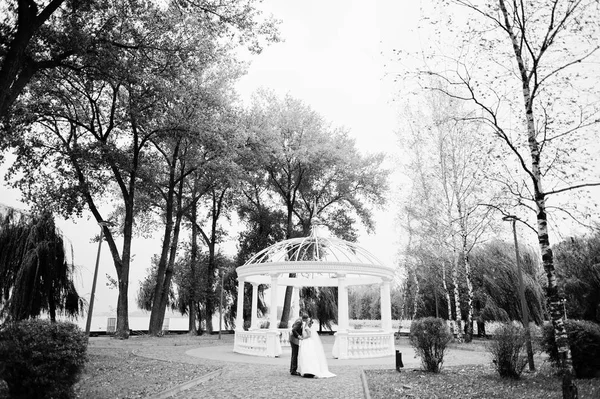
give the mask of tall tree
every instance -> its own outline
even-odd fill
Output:
[[[75,266],[69,259],[69,255],[63,238],[50,213],[44,212],[39,215],[19,215],[10,209],[0,220],[0,319],[6,322],[38,317],[41,313],[47,313],[52,321],[56,321],[57,314],[63,314],[74,317],[84,312],[84,301],[76,291],[74,281]]]
[[[118,249],[114,231],[104,226],[104,234],[111,253],[117,274],[119,293],[117,309],[117,336],[125,338],[129,335],[127,297],[135,196],[137,184],[137,175],[143,161],[143,151],[146,146],[148,135],[138,131],[136,113],[132,108],[124,106],[122,95],[129,91],[120,84],[110,85],[94,81],[84,76],[72,75],[58,93],[60,101],[55,101],[55,95],[40,93],[33,124],[18,135],[17,158],[11,169],[23,171],[23,177],[15,183],[24,194],[25,198],[34,203],[44,203],[67,216],[80,213],[86,206],[98,222],[111,217],[102,211],[101,201],[115,187],[110,182],[116,182],[115,193],[119,193],[123,214],[121,229],[123,236],[123,250]],[[53,165],[56,169],[48,168],[43,165]]]
[[[150,335],[160,333],[173,273],[174,262],[178,255],[179,236],[186,221],[197,220],[198,204],[202,197],[209,194],[214,188],[210,176],[223,167],[224,159],[231,159],[236,152],[235,147],[240,138],[234,133],[235,125],[234,112],[229,108],[232,101],[232,83],[240,74],[239,68],[226,52],[218,56],[208,57],[206,61],[192,64],[193,71],[180,70],[164,91],[164,130],[156,135],[151,141],[158,160],[153,169],[145,172],[143,193],[147,203],[160,214],[164,227],[162,250],[156,273],[155,302],[152,307],[149,330]],[[197,223],[192,223],[192,245],[190,261],[193,275],[197,264],[199,230]],[[195,321],[190,319],[190,325],[194,331]],[[189,312],[190,318],[195,317],[195,312]]]
[[[372,219],[367,204],[383,205],[387,186],[387,172],[381,169],[382,155],[361,156],[355,148],[355,143],[347,137],[345,132],[331,128],[318,113],[301,101],[288,95],[279,99],[273,92],[261,91],[255,94],[249,116],[249,128],[256,136],[256,142],[250,144],[262,155],[263,162],[260,166],[268,177],[268,185],[280,200],[287,218],[286,239],[298,235],[307,235],[314,220],[317,216],[338,234],[345,234],[344,238],[354,239],[352,213],[356,214],[368,228],[372,228]],[[287,286],[280,324],[284,326],[288,323],[293,287]]]
[[[562,316],[562,302],[557,285],[553,253],[550,246],[548,226],[549,198],[554,195],[599,184],[598,175],[590,172],[584,163],[586,152],[586,140],[591,140],[600,115],[597,104],[588,100],[598,95],[596,86],[588,84],[584,79],[598,76],[598,20],[600,11],[595,0],[553,0],[535,1],[519,0],[510,2],[503,0],[484,1],[454,0],[453,2],[472,12],[476,22],[467,24],[466,42],[477,36],[479,50],[462,52],[464,58],[457,60],[458,69],[452,74],[428,71],[446,79],[455,91],[445,91],[451,96],[470,101],[479,108],[479,119],[488,124],[514,160],[527,184],[512,187],[516,205],[523,205],[536,214],[535,220],[539,246],[548,282],[547,289],[548,306],[554,328],[561,366],[564,372],[563,398],[577,397],[576,387],[572,382],[573,370],[569,346]],[[520,124],[522,129],[513,129]]]
[[[268,182],[281,200],[286,214],[286,239],[294,237],[294,213],[299,197],[299,190],[305,176],[309,164],[315,160],[315,150],[318,140],[324,129],[324,122],[318,114],[304,103],[288,95],[280,100],[273,92],[261,91],[255,94],[250,112],[250,129],[256,131],[258,138],[255,147],[265,154],[263,167],[269,178]],[[280,325],[286,327],[288,323],[293,287],[288,286],[285,293],[283,310]],[[290,273],[290,277],[295,277],[295,273]]]

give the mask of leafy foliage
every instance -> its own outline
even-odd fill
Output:
[[[556,244],[553,249],[556,259],[557,279],[566,300],[566,311],[570,318],[600,322],[600,232],[588,237],[574,237]]]
[[[11,396],[27,398],[67,398],[72,396],[73,385],[77,382],[83,370],[86,361],[87,339],[84,333],[75,324],[64,322],[52,322],[45,320],[27,320],[9,324],[0,331],[0,377],[7,382]]]
[[[372,285],[368,286],[353,286],[348,290],[349,312],[350,319],[375,320],[380,320],[381,316],[380,288],[379,285]],[[392,284],[390,296],[392,311],[392,320],[401,319],[401,307],[403,303],[402,296],[402,289]]]
[[[568,335],[569,345],[571,351],[574,370],[578,378],[586,378],[595,377],[600,374],[600,325],[587,321],[569,320],[565,320],[565,326]],[[560,365],[559,354],[555,340],[554,329],[551,324],[546,324],[543,329],[543,333],[541,342],[542,348],[549,356],[550,361],[556,366]]]
[[[486,321],[498,321],[521,320],[521,311],[518,294],[518,277],[514,257],[514,247],[510,244],[499,241],[491,241],[475,247],[470,253],[471,275],[472,274],[474,319],[482,327]],[[449,264],[451,259],[436,255],[423,248],[418,255],[424,262],[409,268],[409,273],[403,284],[405,297],[402,303],[404,314],[410,315],[416,304],[416,317],[434,316],[437,312],[442,318],[453,318],[453,314],[448,317],[447,297],[441,284],[443,263]],[[522,268],[527,302],[530,316],[535,323],[540,324],[545,316],[545,309],[541,270],[533,249],[522,246],[520,250],[520,264]],[[465,281],[461,269],[458,280],[460,292],[466,292]],[[467,305],[463,298],[460,303],[462,317],[466,317]],[[454,281],[447,281],[448,291],[454,290]],[[415,278],[419,280],[419,292],[417,297]],[[479,332],[483,332],[480,327]]]
[[[245,225],[246,229],[240,233],[238,239],[239,247],[236,259],[237,265],[242,265],[255,254],[284,239],[286,230],[285,221],[285,217],[282,211],[277,209],[272,209],[261,203],[259,196],[253,198],[249,196],[247,200],[240,203],[238,207],[238,215]]]
[[[506,323],[496,329],[494,335],[493,340],[488,346],[488,351],[492,354],[495,367],[501,377],[518,379],[527,364],[527,359],[524,354],[524,350],[526,341],[525,333],[523,328],[512,323]]]
[[[231,258],[219,252],[215,254],[214,261],[215,268],[212,272],[208,270],[209,254],[203,251],[199,256],[195,277],[196,281],[192,281],[189,253],[176,263],[173,282],[177,285],[177,292],[174,298],[176,308],[181,314],[197,313],[197,320],[201,321],[213,316],[219,310],[221,287],[221,281],[219,273],[223,273],[223,315],[226,328],[230,328],[235,317],[229,314],[235,309],[234,293],[237,287],[235,277],[233,282],[231,274],[235,269]],[[208,325],[200,326],[200,330],[208,330]],[[206,276],[210,273],[214,274],[210,281]],[[259,302],[259,310],[263,308]],[[192,303],[192,309],[189,308]]]
[[[156,281],[156,270],[158,266],[158,256],[154,255],[151,259],[151,265],[147,270],[146,276],[143,281],[141,281],[136,298],[136,302],[139,308],[147,311],[151,311],[155,291]],[[177,304],[175,292],[172,286],[170,286],[168,295],[169,299],[169,305],[172,310],[177,309]]]
[[[471,260],[473,267],[473,281],[475,292],[475,306],[479,318],[483,321],[497,321],[522,320],[520,304],[518,293],[518,280],[517,267],[515,263],[515,257],[514,246],[500,241],[492,241],[472,251]],[[541,270],[535,253],[531,248],[523,247],[519,248],[520,258],[520,265],[522,269],[526,300],[530,317],[535,323],[540,324],[544,318],[544,294],[541,282]]]
[[[337,293],[338,287],[303,287],[300,292],[300,308],[312,318],[319,320],[319,328],[321,331],[324,325],[329,329],[331,329],[332,323],[337,323],[338,307],[337,300],[338,296]]]
[[[10,321],[16,321],[38,316],[44,312],[48,313],[52,322],[56,320],[57,313],[63,313],[72,317],[83,313],[84,301],[76,291],[73,280],[75,266],[68,262],[68,254],[65,249],[64,241],[54,222],[52,215],[46,212],[33,216],[18,215],[9,211],[0,221],[0,317]]]
[[[421,358],[422,364],[426,371],[435,373],[439,373],[444,360],[444,356],[447,346],[452,341],[453,337],[445,321],[439,318],[428,317],[419,319],[413,321],[410,330],[410,343],[415,349],[417,353]]]
[[[119,48],[124,50],[126,62],[130,62],[138,55],[146,56],[155,48],[165,52],[161,56],[173,64],[190,55],[179,53],[179,58],[172,54],[191,47],[188,40],[196,30],[203,37],[210,37],[210,41],[199,40],[193,44],[203,43],[196,48],[193,57],[201,57],[214,53],[215,45],[219,38],[228,38],[222,41],[228,48],[244,45],[252,52],[259,53],[267,42],[278,42],[277,22],[271,18],[264,18],[253,0],[239,1],[235,0],[203,1],[199,3],[187,0],[181,1],[167,1],[160,4],[135,0],[121,1],[103,0],[77,1],[53,0],[49,1],[9,1],[2,4],[3,15],[0,21],[0,117],[10,116],[10,107],[36,76],[43,72],[58,68],[91,69],[97,68],[109,70],[114,58],[101,56],[96,64],[93,56],[106,53]],[[168,32],[169,14],[177,18],[177,29],[169,35],[156,35]],[[137,24],[144,17],[149,19],[155,30],[147,24]],[[124,32],[127,37],[115,38],[114,31]]]

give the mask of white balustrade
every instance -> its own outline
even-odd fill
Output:
[[[280,335],[279,339],[281,347],[290,347],[289,337],[290,329],[279,329]]]
[[[336,333],[333,351],[333,357],[341,359],[350,359],[371,358],[391,356],[395,355],[395,344],[394,331],[367,331],[349,330]],[[234,352],[255,356],[272,357],[277,357],[281,355],[283,347],[290,348],[289,337],[289,329],[267,330],[269,329],[257,329],[246,331],[236,331],[234,347]]]
[[[255,356],[274,357],[278,357],[282,352],[281,346],[279,338],[280,334],[279,331],[267,330],[251,330],[249,331],[236,331],[235,335],[234,352]]]
[[[395,351],[394,335],[393,331],[364,331],[348,330],[348,332],[339,332],[335,334],[336,338],[333,350],[333,357],[342,359],[352,359],[382,357],[394,355]]]

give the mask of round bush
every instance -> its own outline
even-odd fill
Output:
[[[488,346],[488,350],[492,355],[495,367],[501,377],[518,379],[527,363],[527,358],[524,353],[526,342],[525,330],[521,326],[517,326],[511,323],[506,323],[495,330],[493,339]]]
[[[588,321],[574,320],[564,320],[565,326],[571,351],[573,366],[575,373],[578,378],[592,378],[600,375],[600,325]],[[549,359],[556,367],[560,366],[560,361],[555,341],[554,329],[552,324],[546,324],[543,329],[541,343],[542,349],[549,355]]]
[[[60,322],[52,323],[46,320],[26,320],[6,325],[0,332],[0,378],[4,379],[8,386],[11,397],[20,398],[68,398],[72,396],[72,388],[79,378],[86,362],[87,341],[84,332],[74,324],[66,322]]]
[[[421,361],[425,370],[436,373],[439,372],[443,363],[444,354],[447,346],[454,337],[443,319],[431,317],[426,318],[418,319],[413,321],[410,330],[410,340],[411,344],[415,349],[417,353],[421,358]]]

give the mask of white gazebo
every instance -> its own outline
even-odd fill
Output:
[[[338,287],[338,330],[335,335],[333,354],[335,358],[344,359],[394,356],[395,350],[391,314],[390,287],[395,270],[385,265],[369,252],[357,245],[343,240],[327,237],[322,228],[313,228],[310,237],[289,239],[273,245],[258,253],[243,265],[237,268],[238,280],[238,297],[234,352],[258,356],[277,357],[282,353],[282,346],[288,346],[289,329],[278,329],[277,309],[279,302],[277,286],[294,286],[291,318],[296,319],[299,314],[299,289],[306,286],[319,287]],[[381,328],[374,330],[356,330],[350,328],[348,312],[348,286],[369,284],[379,284],[381,293]],[[259,284],[271,284],[270,329],[260,329],[257,322],[257,297]],[[249,330],[244,330],[243,308],[245,283],[252,283],[252,318]],[[289,273],[296,273],[296,278],[290,278]]]

